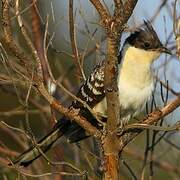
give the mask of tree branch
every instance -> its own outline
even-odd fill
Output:
[[[149,125],[153,124],[157,122],[161,119],[163,118],[172,112],[180,106],[180,97],[179,95],[176,99],[169,103],[164,107],[160,110],[157,110],[151,113],[145,118],[138,123],[141,123],[147,124]],[[142,129],[133,129],[132,131],[128,132],[127,132],[122,136],[124,137],[120,137],[121,145],[121,152],[123,148],[138,135],[144,130]]]
[[[98,137],[96,138],[100,138],[101,137],[101,133],[97,128],[93,126],[83,117],[78,114],[79,110],[74,109],[72,108],[70,109],[66,108],[59,103],[54,97],[50,95],[44,86],[42,78],[38,76],[40,75],[35,73],[34,76],[34,82],[33,86],[35,87],[51,106],[51,107],[55,109],[59,112],[70,118],[71,120],[75,120],[79,125],[89,132],[89,134]],[[10,21],[9,12],[9,4],[8,0],[3,0],[2,8],[3,10],[3,21],[4,37],[7,44],[7,45],[11,47],[10,50],[23,64],[21,65],[25,65],[27,68],[30,75],[32,70],[32,69],[29,65],[30,60],[22,53],[13,40],[13,38],[11,30],[12,30]],[[27,42],[28,45],[32,45],[31,42]],[[24,39],[28,41],[28,38],[26,38]],[[31,50],[34,50],[32,47]]]
[[[104,139],[102,140],[103,144],[105,163],[104,171],[105,171],[104,175],[104,179],[109,179],[118,180],[118,167],[119,161],[118,163],[119,157],[118,158],[119,150],[119,144],[118,139],[115,132],[120,121],[120,104],[118,94],[117,78],[118,72],[118,58],[117,60],[118,52],[119,42],[121,34],[123,30],[124,25],[132,13],[137,1],[133,0],[127,0],[124,6],[126,9],[124,14],[124,11],[121,17],[119,13],[124,10],[122,6],[119,10],[120,5],[121,1],[115,1],[115,6],[116,11],[113,17],[110,16],[99,1],[95,0],[90,0],[91,2],[99,13],[101,17],[102,25],[106,31],[107,37],[107,57],[105,65],[104,79],[105,91],[107,102],[107,133]]]
[[[108,12],[104,7],[99,0],[90,0],[90,1],[94,6],[98,12],[101,18],[101,20],[105,21],[106,20],[111,16],[108,14]]]
[[[73,60],[74,58],[74,63],[76,67],[77,75],[81,77],[83,77],[84,81],[86,79],[83,70],[80,60],[80,55],[79,55],[77,46],[76,37],[74,23],[75,25],[74,17],[74,13],[73,15],[74,10],[73,5],[73,0],[69,0],[69,30],[70,34],[71,46],[74,57]]]

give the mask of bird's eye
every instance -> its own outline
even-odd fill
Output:
[[[145,48],[149,48],[150,47],[150,43],[149,42],[145,42],[144,45]]]

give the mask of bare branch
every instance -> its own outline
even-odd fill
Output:
[[[85,81],[86,79],[85,74],[84,74],[81,62],[80,61],[80,55],[79,55],[76,41],[75,28],[74,26],[75,22],[74,20],[74,16],[73,11],[74,13],[73,6],[73,0],[69,0],[69,21],[70,33],[71,45],[74,57],[74,62],[76,66],[77,75],[80,76],[82,76]]]
[[[104,7],[99,0],[90,0],[90,1],[94,6],[98,12],[102,20],[103,21],[109,20],[107,19],[111,16],[108,14],[108,12]]]
[[[180,59],[180,16],[177,20],[177,13],[176,9],[177,3],[179,1],[175,0],[174,6],[173,19],[173,29],[176,39],[177,54],[177,55]]]
[[[12,31],[11,31],[12,29],[10,21],[9,10],[9,1],[7,0],[3,0],[2,7],[3,11],[2,12],[2,19],[3,25],[2,23],[4,34],[4,38],[6,43],[9,48],[10,52],[12,52],[16,58],[17,57],[19,59],[22,65],[23,66],[25,67],[28,73],[30,73],[32,69],[32,67],[30,63],[32,61],[22,52],[21,52],[19,48],[16,44],[13,39]]]
[[[34,74],[34,83],[33,85],[37,88],[40,93],[48,102],[51,106],[52,107],[62,113],[66,116],[73,120],[73,119],[82,127],[90,133],[90,135],[93,135],[99,138],[101,135],[100,131],[89,123],[86,119],[78,114],[79,110],[71,109],[66,108],[62,106],[59,102],[48,93],[43,84],[42,79],[42,78],[38,76],[40,74]],[[10,26],[9,9],[9,4],[8,0],[4,0],[3,7],[3,13],[4,23],[5,21],[4,27],[5,39],[8,44],[12,44],[9,46],[12,46],[12,49],[11,49],[14,54],[17,54],[18,59],[22,60],[23,63],[24,61],[26,66],[26,60],[27,60],[23,53],[20,52],[13,40],[12,34]],[[27,66],[29,71],[31,72],[33,70],[28,66]],[[31,42],[27,43],[31,46]],[[6,27],[5,25],[6,23]]]
[[[180,122],[177,122],[176,124],[170,127],[166,127],[153,125],[149,125],[142,123],[136,123],[125,126],[124,131],[127,131],[131,129],[147,129],[157,131],[164,131],[168,132],[169,131],[173,131],[178,130],[176,131],[180,130]]]
[[[164,107],[161,110],[157,110],[149,114],[147,117],[140,121],[140,123],[142,123],[150,125],[157,122],[161,119],[166,116],[172,112],[180,106],[180,96],[177,97],[177,98],[169,103]],[[136,131],[134,132],[128,132],[125,134],[123,136],[121,143],[121,150],[131,141],[140,133],[144,130],[141,129],[136,129],[132,131]]]
[[[20,29],[26,41],[26,42],[31,49],[31,53],[32,52],[35,59],[37,63],[37,70],[38,76],[42,78],[43,76],[42,71],[41,62],[40,60],[37,52],[28,34],[27,29],[23,23],[22,17],[21,16],[19,12],[19,0],[16,0],[16,7],[15,5],[16,9],[15,8],[16,12],[17,18],[19,25]]]

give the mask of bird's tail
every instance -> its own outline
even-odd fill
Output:
[[[44,153],[49,150],[58,139],[64,134],[62,130],[61,132],[61,128],[54,128],[53,130],[42,139],[38,142],[36,148],[35,146],[30,148],[20,155],[13,163],[13,164],[23,166],[25,167],[29,165],[35,160],[43,154],[39,151],[42,151]]]

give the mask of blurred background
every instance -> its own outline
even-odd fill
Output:
[[[88,174],[88,179],[101,179],[102,172],[101,157],[98,142],[93,138],[89,138],[79,143],[70,144],[64,139],[55,147],[46,154],[54,162],[63,162],[58,165],[51,165],[43,158],[34,162],[31,166],[22,170],[24,174],[7,166],[7,162],[13,159],[29,147],[32,146],[32,142],[23,132],[30,136],[34,136],[38,140],[51,130],[56,120],[63,115],[54,111],[45,100],[43,100],[35,90],[30,88],[32,83],[28,82],[25,68],[20,65],[18,60],[8,51],[4,41],[2,25],[0,28],[0,51],[1,55],[0,68],[0,175],[0,179],[59,179],[83,179],[86,173]],[[65,90],[59,87],[55,88],[53,83],[49,79],[53,76],[55,80],[70,92],[75,94],[83,81],[83,77],[78,73],[74,61],[74,56],[72,50],[69,23],[69,2],[62,0],[32,0],[28,1],[20,1],[19,10],[30,37],[38,50],[39,54],[43,54],[41,58],[48,61],[50,72],[47,67],[44,72],[44,80],[49,90],[64,106],[68,107],[71,103],[72,99]],[[129,33],[142,26],[144,20],[150,20],[162,43],[173,51],[173,56],[162,55],[153,65],[156,76],[156,89],[147,105],[146,111],[137,119],[139,119],[147,113],[164,106],[170,101],[179,95],[180,89],[180,63],[177,51],[177,38],[180,33],[180,1],[168,0],[153,0],[149,1],[139,0],[129,21],[120,41],[121,45]],[[164,179],[180,180],[180,147],[179,134],[177,131],[167,132],[158,132],[147,130],[142,133],[124,149],[121,158],[122,175],[121,179],[153,179],[157,180]],[[102,61],[106,55],[106,36],[100,23],[98,14],[96,10],[88,0],[74,0],[73,14],[74,20],[75,35],[80,62],[83,70],[84,76],[87,77],[98,62]],[[15,1],[12,2],[10,14],[14,39],[25,54],[33,61],[32,52],[26,44],[17,20]],[[180,109],[177,109],[160,122],[158,125],[171,126],[180,120]],[[102,3],[113,13],[114,5],[112,0],[102,0]]]

